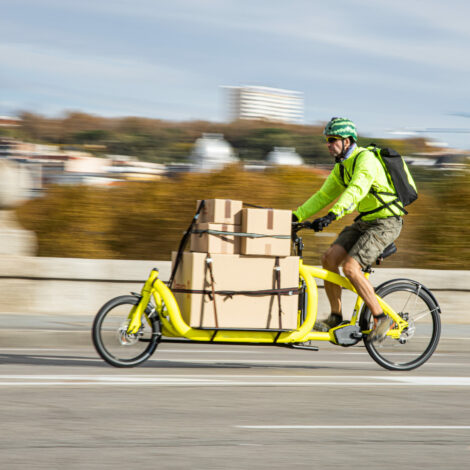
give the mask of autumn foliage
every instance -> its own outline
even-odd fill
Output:
[[[214,173],[183,173],[179,176],[146,183],[126,183],[110,187],[66,186],[51,186],[43,197],[32,200],[17,210],[22,225],[37,233],[39,244],[39,256],[93,258],[140,259],[169,260],[171,251],[177,249],[181,237],[192,219],[198,199],[222,198],[237,199],[254,205],[284,209],[295,209],[320,187],[326,175],[324,171],[302,168],[275,168],[260,172],[248,172],[235,165]],[[429,181],[419,184],[419,199],[410,206],[402,234],[397,242],[398,253],[385,262],[387,267],[403,267],[467,269],[470,261],[470,226],[468,222],[467,207],[470,200],[470,176],[466,173],[444,176],[436,175]],[[320,256],[343,226],[352,222],[354,214],[330,225],[325,232],[332,236],[318,236],[310,231],[304,231],[303,235],[306,247],[305,256],[309,263],[320,264]]]

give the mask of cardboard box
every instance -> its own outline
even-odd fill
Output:
[[[205,200],[205,204],[199,216],[198,223],[213,223],[235,225],[241,225],[242,201],[222,199],[210,199]],[[197,200],[197,209],[201,201]]]
[[[251,233],[261,235],[267,235],[267,237],[256,238],[242,237],[240,251],[240,253],[245,255],[270,256],[289,256],[291,252],[291,240],[292,212],[288,210],[245,208],[242,212],[242,231],[246,233]],[[278,235],[284,236],[287,238],[276,238],[271,236]]]
[[[190,251],[215,254],[240,254],[240,237],[226,234],[192,233],[190,240]],[[201,223],[195,225],[194,230],[198,231],[199,230],[203,231],[208,230],[227,232],[240,232],[241,228],[239,225],[213,224],[209,223]]]
[[[292,330],[297,328],[298,306],[298,296],[295,292],[291,295],[281,295],[281,326],[279,319],[278,295],[253,296],[245,295],[215,295],[218,328],[250,329],[281,329]],[[204,291],[208,293],[192,293],[174,292],[184,320],[189,326],[210,328],[216,326],[214,303],[211,299],[212,286],[209,269],[206,262],[208,255],[204,253],[196,253],[184,252],[174,280],[173,289],[182,289]],[[257,258],[249,256],[216,254],[211,256],[215,291],[255,291],[275,288],[275,258]],[[294,257],[280,258],[281,288],[290,288],[297,289],[299,282],[299,257]],[[172,255],[173,264],[176,257],[175,251]]]

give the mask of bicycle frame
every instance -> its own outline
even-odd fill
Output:
[[[307,265],[300,259],[299,274],[305,282],[306,295],[308,300],[304,320],[295,330],[282,332],[242,330],[225,330],[221,329],[205,330],[190,327],[184,320],[176,300],[168,286],[159,279],[159,273],[157,269],[152,270],[142,289],[140,302],[130,312],[127,333],[134,334],[138,332],[141,326],[141,319],[153,296],[155,305],[162,327],[162,334],[167,337],[177,337],[184,338],[194,341],[209,342],[258,343],[278,345],[300,343],[308,341],[327,341],[337,344],[334,331],[346,325],[342,325],[325,332],[312,331],[317,317],[318,297],[318,289],[315,279],[319,279],[336,284],[357,294],[351,282],[345,277],[321,268]],[[408,326],[408,322],[403,319],[385,302],[377,296],[378,301],[384,311],[395,323],[395,327],[388,332],[389,336],[398,339],[404,329]],[[363,302],[362,298],[357,296],[352,317],[348,325],[356,325]],[[368,334],[370,330],[364,330],[362,334]],[[364,273],[368,279],[370,273]]]

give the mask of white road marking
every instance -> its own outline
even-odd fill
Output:
[[[355,365],[368,366],[376,368],[377,364],[370,358],[363,361],[352,361],[345,358],[344,360],[316,360],[313,358],[309,360],[260,359],[219,358],[211,359],[206,359],[198,358],[193,355],[187,358],[164,358],[156,356],[158,357],[152,357],[147,361],[151,362],[168,361],[178,363],[190,363],[194,362],[201,363],[212,363],[216,364],[223,363],[252,364],[283,364],[319,366],[324,365]],[[469,363],[447,363],[432,361],[432,359],[425,364],[428,366],[444,366],[469,367]]]
[[[236,428],[269,430],[272,429],[316,429],[329,430],[327,429],[337,430],[341,429],[348,430],[359,430],[363,429],[380,430],[389,430],[393,429],[402,430],[470,430],[470,426],[466,425],[389,425],[237,425]]]
[[[349,387],[353,386],[362,387],[417,386],[422,387],[430,386],[435,387],[470,387],[470,377],[424,377],[402,376],[299,376],[236,375],[161,375],[157,376],[113,375],[7,375],[0,375],[0,387],[23,386],[142,386],[193,386],[218,387],[222,386],[303,387],[333,386],[338,387]]]
[[[78,351],[81,349],[60,348],[13,348],[2,347],[4,348],[0,348],[0,351],[27,351],[52,352],[50,351],[57,352],[74,351]]]
[[[81,356],[69,357],[46,356],[35,354],[31,354],[28,356],[39,358],[42,360],[53,360],[58,361],[56,360],[65,361],[90,361],[103,362],[102,358],[96,357],[79,357]]]

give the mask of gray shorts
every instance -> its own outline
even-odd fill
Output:
[[[353,258],[364,268],[369,265],[372,265],[387,246],[397,239],[401,231],[403,223],[403,218],[388,217],[390,218],[378,219],[371,221],[366,221],[358,220],[351,225],[344,228],[333,243],[342,246],[348,253]]]

